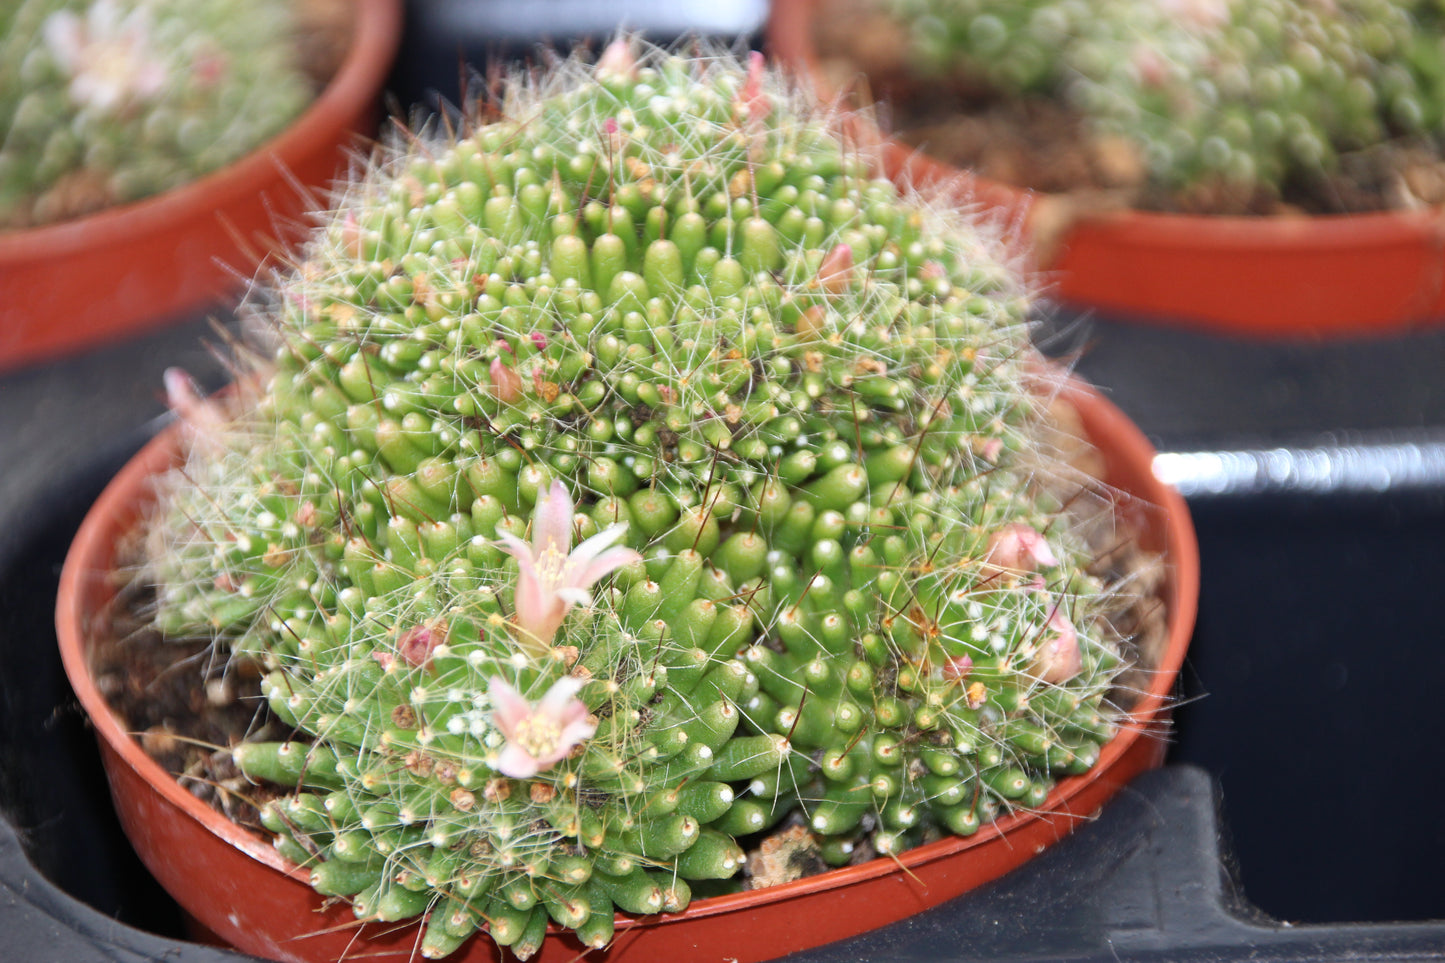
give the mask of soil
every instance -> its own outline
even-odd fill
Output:
[[[1185,194],[1169,194],[1148,183],[1144,166],[1133,147],[1123,138],[1094,136],[1081,117],[1060,103],[1044,98],[1007,98],[964,73],[941,77],[920,77],[910,71],[907,38],[900,27],[877,9],[877,0],[822,0],[823,12],[815,18],[814,38],[825,85],[830,90],[852,90],[858,103],[875,107],[881,126],[901,141],[951,166],[970,170],[988,179],[1062,198],[1087,211],[1130,208],[1207,215],[1293,216],[1416,209],[1445,203],[1445,162],[1433,151],[1409,142],[1389,142],[1342,156],[1339,171],[1288,183],[1281,198],[1265,192],[1245,193],[1219,185],[1198,187]]]
[[[229,748],[243,741],[281,741],[297,735],[273,716],[260,690],[261,670],[251,662],[230,660],[208,639],[165,639],[151,623],[154,589],[134,581],[122,588],[114,603],[110,637],[98,640],[90,656],[98,686],[123,726],[137,737],[145,751],[197,797],[236,823],[269,838],[258,817],[258,808],[284,792],[249,780],[234,766]],[[1123,501],[1118,512],[1089,513],[1097,523],[1083,532],[1096,551],[1091,573],[1121,587],[1118,609],[1110,613],[1108,631],[1128,667],[1117,680],[1109,701],[1127,712],[1149,688],[1149,680],[1167,645],[1166,559],[1138,543],[1149,506]],[[818,853],[817,842],[796,817],[781,824],[750,848],[742,886],[753,890],[828,870]],[[1103,506],[1108,495],[1097,481],[1105,468],[1096,450],[1082,439],[1076,411],[1059,400],[1051,408],[1045,445],[1077,473],[1078,492],[1057,494],[1067,501]],[[142,540],[137,534],[118,548],[123,563],[138,559]],[[866,862],[875,853],[865,844],[854,853],[854,862]]]
[[[264,835],[256,810],[279,792],[250,781],[234,766],[229,749],[244,740],[265,741],[285,740],[290,734],[272,715],[259,689],[260,672],[246,662],[227,663],[209,640],[165,640],[150,621],[153,591],[135,583],[124,588],[114,607],[113,636],[99,641],[92,651],[92,667],[100,690],[123,727],[134,734],[147,754],[177,778],[192,794],[235,822]]]

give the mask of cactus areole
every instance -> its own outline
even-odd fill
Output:
[[[229,848],[209,831],[161,843],[151,866],[208,926],[246,950],[285,959],[344,958],[359,937],[369,953],[570,958],[585,946],[620,956],[764,959],[885,923],[993,877],[1062,834],[1163,749],[1141,730],[1160,710],[1193,618],[1194,553],[1181,501],[1150,478],[1147,445],[1115,411],[1046,371],[1027,342],[1028,293],[996,224],[934,207],[871,176],[869,158],[832,134],[831,121],[753,60],[631,51],[623,39],[593,68],[575,59],[511,82],[493,122],[449,137],[416,136],[352,184],[260,307],[272,339],[228,412],[171,378],[190,452],[163,438],[126,470],[133,482],[185,461],[160,481],[150,510],[113,488],[76,543],[60,622],[96,605],[103,559],[79,560],[146,511],[142,579],[155,588],[155,626],[170,637],[213,637],[218,653],[259,670],[263,697],[294,738],[234,746],[234,763],[273,796],[259,814],[275,846],[221,820],[250,873],[286,874],[268,887],[219,872],[182,884],[179,853]],[[1107,618],[1132,589],[1101,574],[1098,533],[1142,499],[1164,507],[1140,537],[1169,558],[1170,638],[1137,702],[1117,686],[1133,650]],[[1106,456],[1111,492],[1056,459],[1043,408],[1063,391]],[[763,889],[746,849],[783,827],[832,872]],[[852,882],[845,921],[815,913],[813,901]],[[264,909],[237,910],[237,888],[267,890]],[[156,792],[219,820],[166,778]],[[144,758],[114,777],[119,787],[152,762]],[[176,819],[154,833],[190,832]]]

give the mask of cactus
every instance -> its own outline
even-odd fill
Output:
[[[145,197],[195,179],[247,153],[276,133],[300,111],[312,96],[310,82],[295,63],[295,26],[286,0],[218,0],[202,3],[174,0],[19,0],[0,12],[0,230],[48,223]]]
[[[1440,43],[1440,6],[1428,0],[1347,0],[1328,4],[1302,0],[1109,0],[1099,4],[1072,0],[1034,0],[1028,3],[942,0],[882,0],[907,31],[916,68],[927,76],[956,70],[984,81],[1004,96],[1050,96],[1073,107],[1097,135],[1117,135],[1132,144],[1152,184],[1149,206],[1168,206],[1221,195],[1242,206],[1277,199],[1301,185],[1311,188],[1340,170],[1343,156],[1395,139],[1438,156],[1445,120],[1445,44]]]
[[[171,479],[147,539],[158,626],[170,636],[209,635],[262,669],[269,708],[297,733],[295,742],[239,744],[233,754],[246,774],[280,788],[261,819],[321,893],[349,899],[359,919],[397,920],[427,913],[422,954],[443,957],[480,928],[525,959],[553,920],[595,947],[611,940],[615,914],[672,911],[739,874],[745,840],[800,813],[829,862],[902,849],[942,833],[970,833],[998,813],[1040,805],[1057,775],[1089,769],[1116,718],[1106,698],[1121,659],[1101,617],[1116,589],[1087,572],[1089,556],[1041,431],[1049,377],[1028,343],[1029,289],[1009,259],[1002,227],[976,215],[947,212],[870,175],[867,154],[754,59],[631,52],[623,39],[590,68],[577,58],[512,80],[492,122],[468,131],[413,135],[344,191],[290,272],[254,304],[271,326],[270,354],[241,381],[229,415],[175,374],[169,391],[190,440],[188,465]]]

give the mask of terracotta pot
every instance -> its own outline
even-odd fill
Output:
[[[1151,473],[1153,450],[1141,433],[1117,408],[1090,389],[1075,385],[1067,391],[1080,413],[1085,431],[1107,462],[1106,480],[1122,492],[1119,511],[1142,522],[1144,546],[1167,553],[1168,638],[1142,699],[1089,774],[1062,779],[1038,813],[1015,813],[967,838],[949,838],[917,848],[897,860],[881,859],[763,890],[695,901],[684,913],[632,920],[619,917],[617,940],[604,959],[758,961],[843,938],[901,919],[994,879],[1070,832],[1133,776],[1162,762],[1170,694],[1192,631],[1199,581],[1197,545],[1184,500]],[[348,908],[326,904],[305,882],[306,873],[281,859],[266,841],[230,822],[191,795],[142,750],[108,709],[89,671],[89,649],[106,628],[118,581],[114,573],[115,546],[152,502],[152,478],[178,461],[178,435],[173,428],[147,445],[108,486],[81,526],[61,574],[56,624],[65,668],[95,728],[120,818],[142,859],[158,880],[203,926],[244,951],[281,960],[328,961],[353,957],[408,962],[419,938],[417,926],[368,925],[360,931]],[[570,937],[553,934],[537,958],[548,963],[575,960],[583,947]],[[481,937],[467,944],[458,959],[495,960],[498,951]]]
[[[1048,249],[1038,266],[1048,273],[1056,299],[1077,306],[1242,335],[1281,337],[1398,333],[1445,319],[1445,210],[1283,218],[1211,217],[1124,211],[1067,217],[1064,225],[1029,192],[971,176],[899,143],[890,141],[883,150],[887,175],[919,184],[951,183],[961,196],[1020,215]],[[781,64],[810,79],[824,98],[839,95],[828,85],[813,38],[813,22],[824,0],[773,0],[767,34],[770,52]]]
[[[72,220],[0,235],[0,369],[29,362],[154,327],[217,302],[238,290],[267,253],[290,241],[286,228],[306,211],[322,206],[332,180],[345,173],[348,154],[361,134],[374,129],[378,96],[399,43],[403,0],[355,0],[351,45],[337,73],[310,106],[283,132],[242,159],[190,183],[158,195]]]

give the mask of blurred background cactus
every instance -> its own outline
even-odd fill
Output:
[[[297,39],[292,5],[284,0],[213,0],[203,3],[169,0],[19,0],[0,12],[0,230],[50,223],[155,194],[194,179],[241,156],[281,130],[309,102],[314,88],[297,61]]]
[[[241,663],[259,666],[266,700],[294,741],[250,741],[234,749],[278,844],[324,894],[349,898],[360,919],[402,920],[429,911],[421,952],[444,957],[480,927],[525,959],[554,920],[594,947],[612,939],[614,909],[641,914],[684,908],[691,896],[898,851],[944,833],[970,834],[999,813],[1043,805],[1056,776],[1089,770],[1121,711],[1110,701],[1128,646],[1108,623],[1125,590],[1096,571],[1097,553],[1115,546],[1107,493],[1062,460],[1048,414],[1058,379],[1032,352],[1027,321],[1030,293],[995,222],[937,208],[872,176],[867,151],[836,136],[831,118],[751,60],[634,51],[621,40],[592,67],[576,59],[512,78],[472,131],[418,133],[383,155],[340,199],[290,273],[253,303],[271,338],[225,409],[173,374],[169,390],[192,443],[146,539],[159,628],[169,636],[215,638]],[[786,872],[747,863],[744,845],[783,827],[795,842]]]
[[[903,63],[916,77],[962,77],[972,96],[1048,97],[1078,112],[1088,134],[1110,142],[1102,186],[1127,186],[1135,168],[1147,181],[1140,203],[1149,207],[1239,211],[1262,210],[1282,198],[1324,211],[1437,202],[1442,196],[1436,167],[1445,115],[1445,50],[1439,4],[1430,0],[1265,0],[1256,3],[1225,0],[1049,0],[1019,3],[984,0],[878,0],[873,6],[893,19]]]

